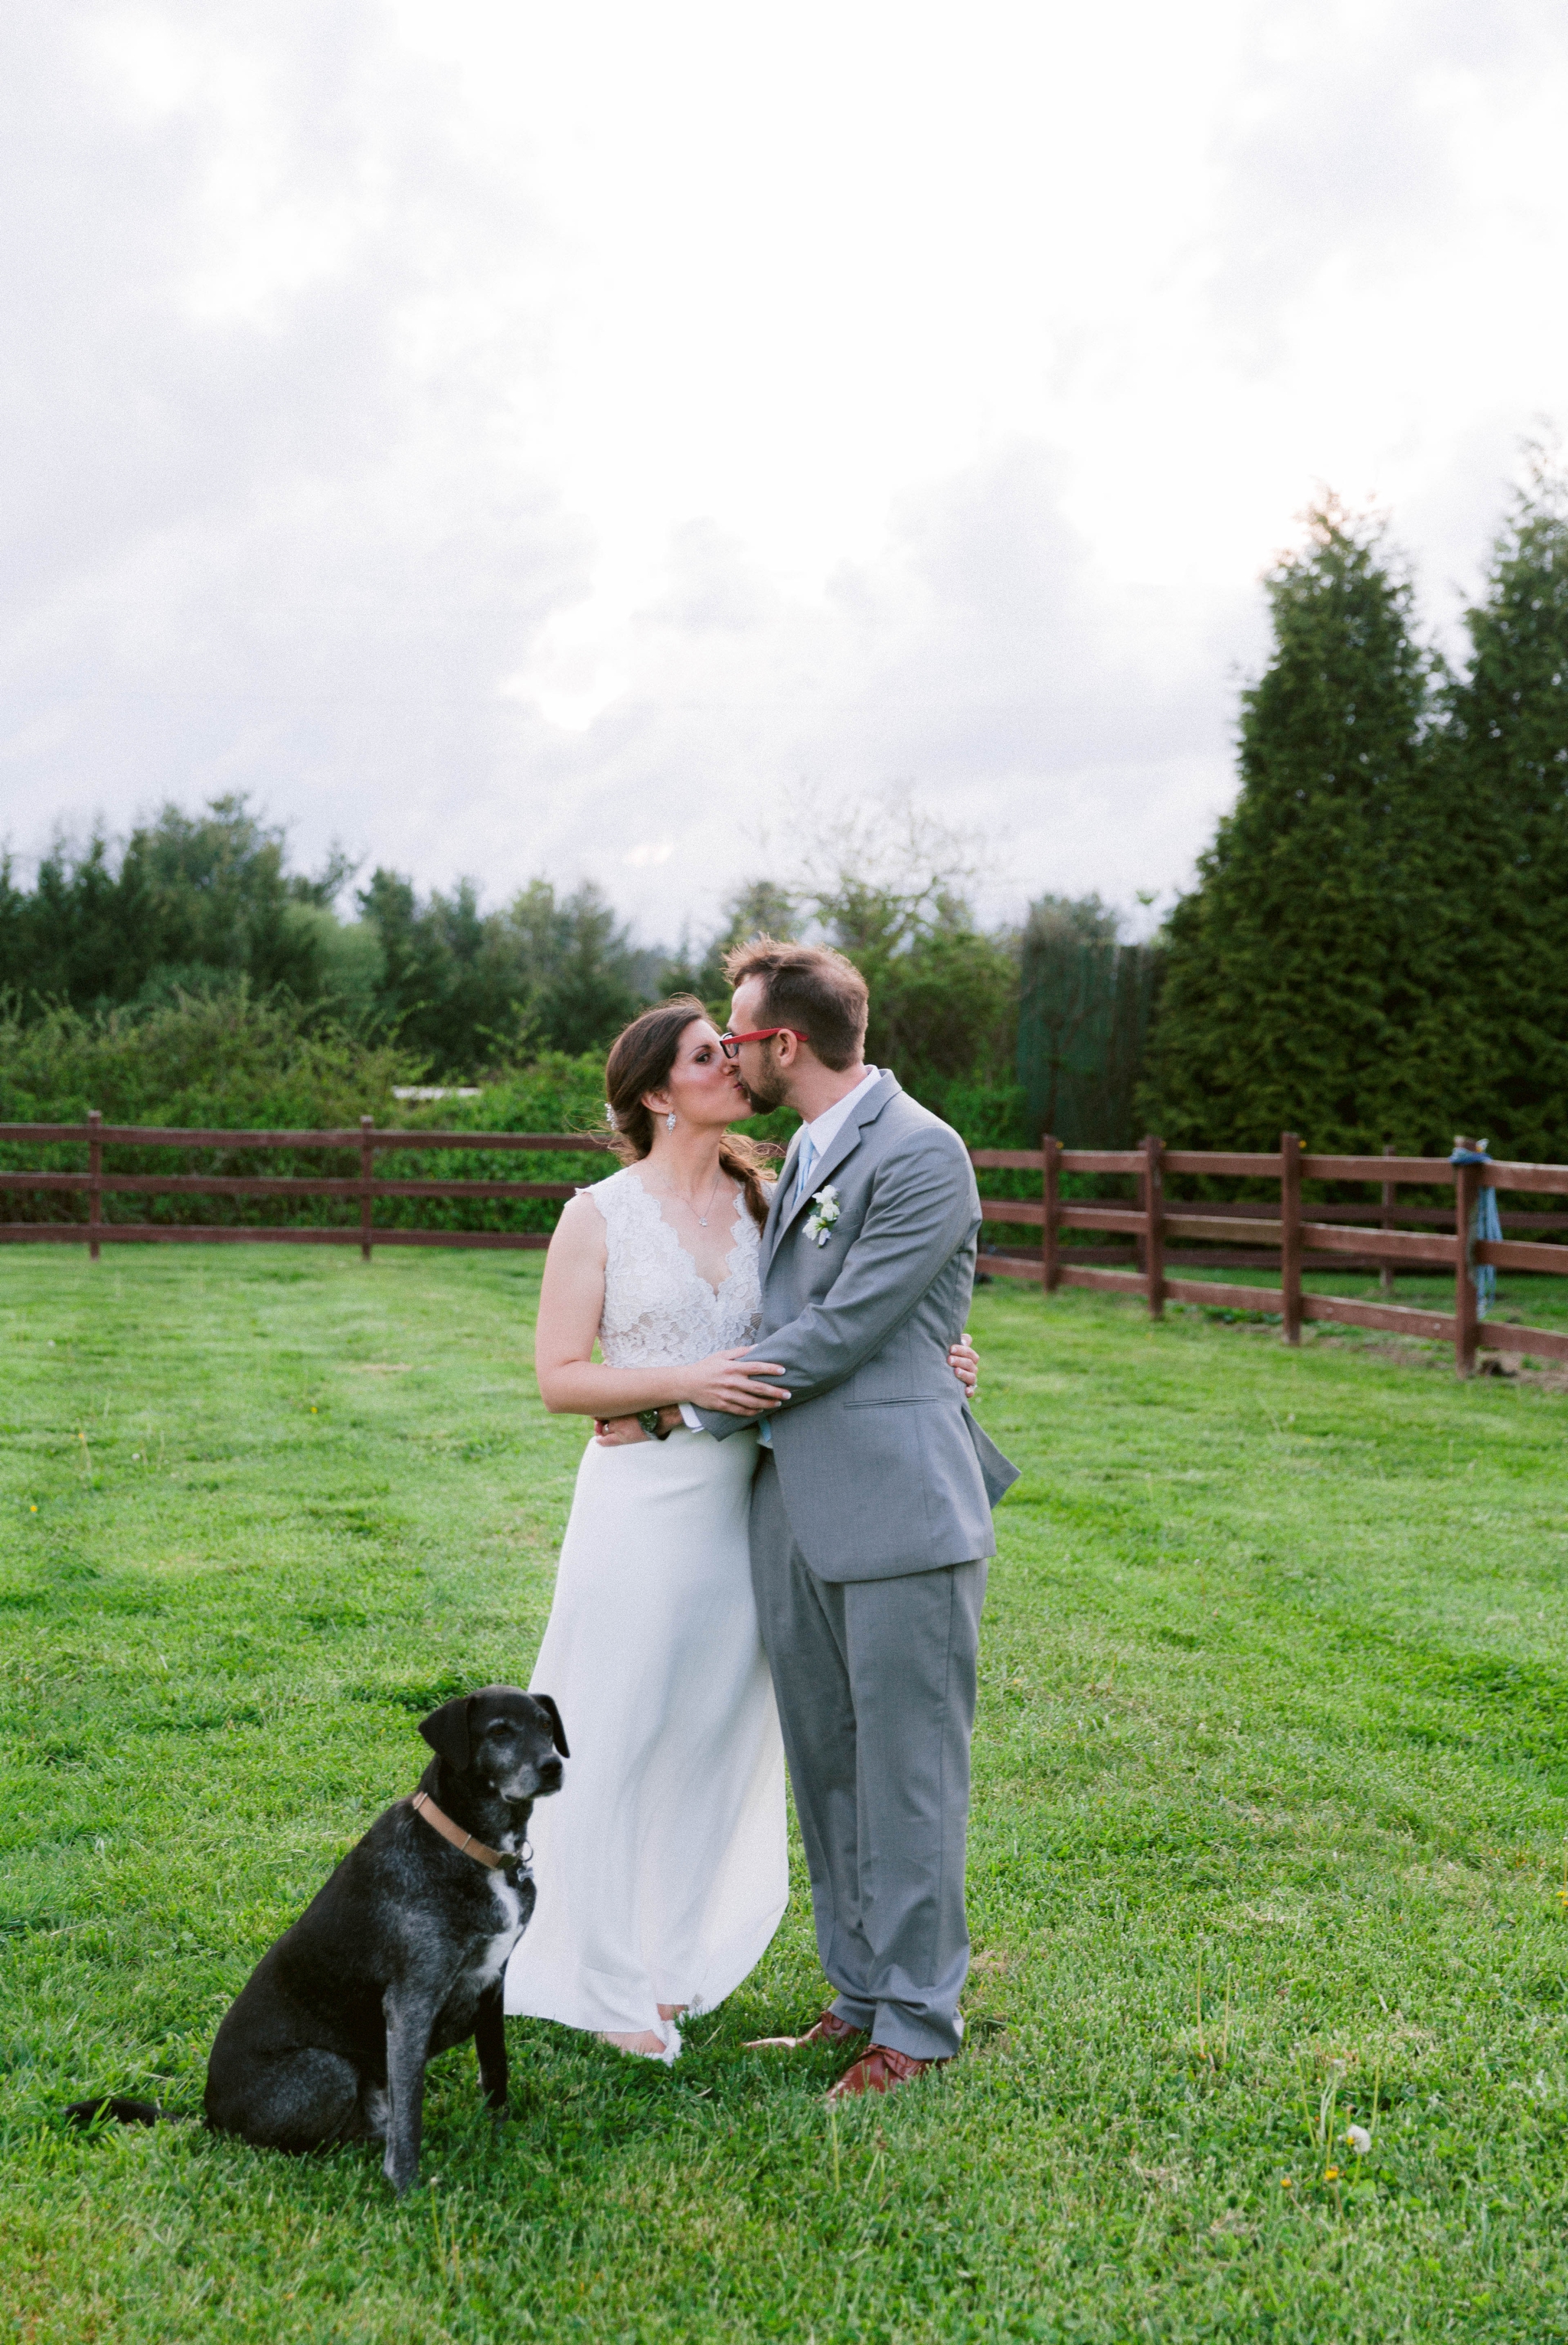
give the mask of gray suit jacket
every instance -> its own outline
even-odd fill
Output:
[[[810,1175],[810,1196],[796,1201],[795,1145],[784,1163],[762,1238],[762,1316],[756,1351],[780,1365],[792,1398],[769,1420],[782,1496],[796,1541],[813,1572],[833,1582],[881,1579],[989,1558],[996,1550],[991,1509],[1018,1474],[976,1424],[947,1361],[948,1347],[963,1330],[971,1299],[981,1215],[974,1173],[960,1136],[906,1094],[890,1072],[868,1091]],[[836,1187],[840,1213],[823,1245],[806,1234],[811,1198],[828,1183]],[[722,1439],[748,1419],[700,1411],[705,1428]]]

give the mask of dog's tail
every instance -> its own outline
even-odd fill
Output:
[[[180,2113],[168,2111],[150,2102],[110,2095],[84,2099],[67,2106],[64,2113],[69,2124],[81,2128],[89,2128],[102,2122],[114,2122],[125,2125],[150,2126],[158,2123],[188,2121]]]

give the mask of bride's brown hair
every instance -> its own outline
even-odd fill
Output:
[[[663,1090],[677,1058],[682,1036],[690,1024],[709,1015],[704,1004],[693,995],[679,995],[641,1014],[623,1030],[610,1050],[606,1069],[606,1095],[614,1131],[609,1144],[625,1166],[647,1159],[653,1143],[653,1115],[645,1103],[646,1093]],[[721,1168],[741,1186],[748,1208],[759,1228],[767,1217],[769,1200],[760,1173],[779,1151],[729,1131],[721,1138],[719,1153]]]

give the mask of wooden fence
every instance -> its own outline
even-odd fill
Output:
[[[565,1200],[575,1193],[575,1183],[492,1180],[412,1180],[378,1178],[374,1162],[377,1151],[590,1152],[606,1144],[597,1135],[379,1130],[368,1115],[354,1129],[306,1131],[202,1130],[106,1125],[95,1111],[85,1124],[0,1124],[0,1145],[86,1144],[87,1171],[0,1171],[0,1197],[18,1192],[56,1192],[87,1196],[86,1222],[0,1222],[0,1240],[87,1242],[95,1261],[104,1243],[191,1242],[358,1244],[367,1262],[376,1245],[540,1250],[549,1244],[547,1233],[377,1226],[373,1213],[378,1200]],[[358,1203],[358,1223],[306,1226],[111,1221],[103,1216],[106,1196],[271,1200],[332,1199]],[[358,1152],[359,1173],[346,1177],[121,1173],[104,1171],[105,1148]]]
[[[1470,1232],[1480,1190],[1568,1196],[1568,1167],[1500,1162],[1453,1166],[1447,1159],[1310,1154],[1287,1132],[1277,1153],[1167,1150],[1157,1137],[1131,1151],[1066,1150],[1048,1135],[1038,1151],[972,1150],[976,1170],[1038,1171],[1041,1201],[982,1199],[985,1222],[1039,1226],[1039,1252],[986,1253],[985,1269],[1037,1282],[1047,1294],[1065,1285],[1142,1298],[1156,1317],[1167,1300],[1256,1311],[1278,1304],[1287,1344],[1298,1344],[1303,1321],[1323,1321],[1452,1343],[1458,1373],[1472,1374],[1478,1347],[1568,1361],[1568,1334],[1480,1320],[1473,1266],[1568,1276],[1568,1244],[1533,1241],[1471,1242]],[[1333,1264],[1447,1272],[1454,1281],[1454,1308],[1449,1314],[1303,1292],[1302,1271]],[[1168,1275],[1171,1240],[1251,1253],[1187,1254],[1186,1263],[1252,1264],[1280,1272],[1279,1290]],[[1168,1202],[1165,1183],[1179,1176],[1278,1183],[1278,1212],[1260,1204]],[[1069,1174],[1129,1175],[1139,1188],[1136,1204],[1063,1202],[1060,1183]],[[1398,1206],[1399,1188],[1452,1189],[1447,1230],[1394,1228],[1395,1220],[1437,1220],[1438,1210]],[[1364,1206],[1303,1204],[1302,1183],[1374,1185],[1380,1197]],[[1131,1269],[1084,1261],[1064,1234],[1081,1232],[1122,1238]],[[1563,1216],[1531,1213],[1501,1216],[1506,1226],[1561,1227]]]
[[[1479,1189],[1568,1197],[1568,1166],[1497,1162],[1453,1167],[1446,1159],[1306,1154],[1296,1134],[1283,1133],[1278,1153],[1168,1150],[1155,1137],[1135,1151],[1066,1150],[1048,1136],[1038,1151],[972,1150],[976,1170],[1037,1172],[1041,1199],[982,1199],[987,1223],[1039,1227],[1039,1250],[988,1250],[983,1260],[990,1272],[1037,1282],[1046,1294],[1072,1285],[1142,1298],[1156,1316],[1167,1300],[1255,1311],[1278,1302],[1286,1342],[1298,1344],[1303,1321],[1326,1321],[1452,1343],[1460,1374],[1471,1374],[1478,1347],[1568,1361],[1568,1334],[1480,1320],[1473,1265],[1568,1276],[1568,1244],[1534,1240],[1471,1243],[1469,1234]],[[532,1250],[548,1245],[545,1233],[377,1225],[378,1200],[562,1201],[575,1193],[572,1182],[383,1179],[376,1173],[377,1151],[594,1152],[606,1144],[601,1135],[389,1130],[364,1116],[356,1128],[322,1131],[223,1131],[106,1125],[96,1112],[82,1124],[0,1124],[0,1146],[85,1145],[86,1171],[0,1171],[0,1193],[56,1192],[87,1198],[85,1221],[0,1223],[0,1240],[87,1242],[94,1260],[105,1243],[357,1244],[367,1262],[377,1245]],[[358,1174],[341,1177],[106,1172],[105,1148],[357,1152]],[[330,1226],[106,1220],[104,1199],[128,1196],[239,1200],[335,1199],[358,1205],[356,1219]],[[1445,1270],[1455,1283],[1452,1314],[1303,1292],[1302,1271],[1333,1265],[1380,1268],[1388,1292],[1394,1270]],[[1278,1213],[1254,1203],[1167,1202],[1166,1178],[1278,1183]],[[1129,1176],[1138,1186],[1136,1204],[1063,1201],[1062,1178],[1074,1174]],[[1279,1290],[1170,1275],[1172,1264],[1278,1268]],[[1303,1205],[1302,1183],[1372,1185],[1377,1203]],[[1452,1191],[1451,1209],[1399,1205],[1400,1187]],[[1533,1212],[1502,1215],[1503,1226],[1561,1229],[1568,1216]],[[1071,1243],[1076,1235],[1121,1240],[1122,1268],[1100,1248]]]

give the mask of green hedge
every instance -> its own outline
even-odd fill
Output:
[[[97,1107],[107,1122],[170,1128],[317,1130],[352,1128],[367,1112],[382,1129],[582,1132],[583,1152],[376,1151],[382,1178],[595,1182],[612,1168],[597,1136],[604,1132],[603,1054],[547,1053],[527,1066],[495,1070],[476,1098],[416,1102],[396,1101],[392,1086],[419,1081],[423,1067],[407,1054],[311,1020],[287,1000],[259,1000],[238,992],[214,998],[185,998],[147,1012],[88,1016],[64,1009],[26,1023],[0,1005],[0,1122],[77,1122]],[[172,1225],[356,1227],[359,1209],[352,1199],[108,1196],[104,1218]],[[106,1151],[107,1172],[353,1177],[359,1171],[358,1151],[116,1148]],[[560,1210],[555,1201],[382,1200],[375,1206],[378,1227],[549,1232]],[[1030,1146],[1024,1095],[1017,1087],[952,1083],[929,1100],[976,1147]],[[42,1224],[86,1222],[85,1195],[11,1191],[0,1198],[0,1220]],[[84,1144],[0,1147],[0,1171],[87,1170]],[[991,1196],[1037,1196],[1037,1174],[992,1172],[981,1183]],[[781,1146],[796,1124],[792,1112],[780,1110],[741,1128]]]

